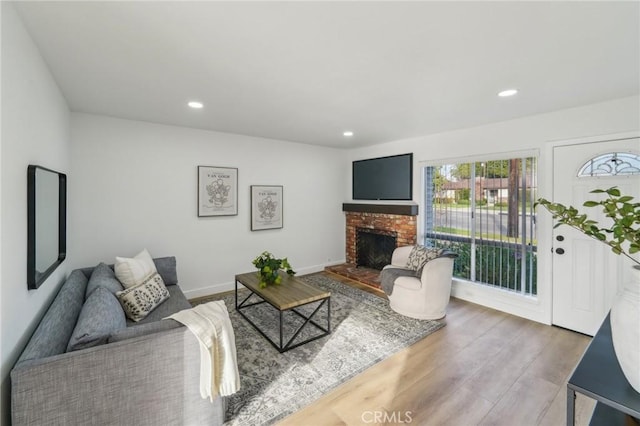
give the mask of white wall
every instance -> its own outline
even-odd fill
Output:
[[[26,276],[27,230],[27,165],[36,164],[66,173],[69,168],[69,112],[66,102],[32,41],[10,3],[2,2],[2,78],[1,187],[1,260],[2,268],[0,273],[1,313],[1,373],[2,377],[1,422],[8,425],[9,381],[7,376],[48,303],[57,290],[68,269],[68,259],[36,290],[28,291]]]
[[[392,142],[371,147],[350,150],[350,160],[369,158],[410,152],[414,152],[414,202],[422,204],[423,183],[422,178],[422,168],[426,162],[464,158],[475,158],[489,154],[500,154],[512,151],[539,150],[538,172],[539,178],[539,196],[551,198],[552,178],[552,164],[551,151],[546,147],[554,141],[638,131],[640,127],[640,98],[635,96],[586,106],[476,127]],[[472,284],[459,280],[455,281],[452,291],[454,296],[545,323],[551,323],[551,220],[549,215],[538,215],[538,297],[525,299],[507,292]],[[423,216],[421,211],[418,220],[418,241],[423,241]],[[351,199],[350,178],[344,182],[345,198]],[[350,165],[347,165],[347,172],[350,177]]]
[[[2,125],[0,153],[0,229],[2,233],[0,248],[0,346],[2,387],[0,421],[7,424],[9,371],[62,280],[72,268],[112,261],[115,255],[132,255],[146,246],[154,256],[177,255],[180,281],[190,298],[231,287],[235,273],[252,270],[251,259],[265,249],[289,258],[299,272],[316,271],[328,263],[344,262],[344,217],[340,204],[351,197],[350,160],[414,151],[415,169],[414,201],[421,202],[420,162],[520,150],[540,149],[540,196],[551,194],[551,157],[546,144],[550,141],[640,130],[639,97],[634,97],[495,124],[403,140],[367,148],[344,151],[292,143],[79,114],[70,115],[66,102],[10,3],[2,2]],[[26,282],[26,165],[38,164],[69,174],[67,259],[38,290],[28,292]],[[539,297],[526,300],[459,281],[454,286],[454,295],[543,322],[550,322],[550,218],[539,216]],[[196,168],[199,164],[239,168],[239,215],[234,217],[198,218],[196,211]],[[284,185],[284,229],[252,232],[249,226],[249,188],[253,184]]]
[[[231,288],[235,274],[254,270],[251,260],[266,249],[279,257],[287,256],[297,272],[319,271],[326,264],[344,261],[344,216],[341,210],[343,195],[340,190],[347,177],[347,162],[342,151],[300,144],[74,113],[71,120],[72,148],[72,172],[70,178],[69,247],[74,267],[89,266],[101,261],[113,263],[115,255],[132,256],[146,247],[154,257],[173,255],[177,256],[179,282],[189,298]],[[197,213],[197,165],[238,167],[239,211],[237,216],[198,218]],[[284,228],[278,230],[250,231],[250,185],[284,185]]]

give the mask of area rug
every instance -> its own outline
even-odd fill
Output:
[[[281,354],[243,318],[235,310],[235,298],[233,294],[197,300],[200,304],[215,300],[224,300],[229,312],[235,335],[241,384],[241,390],[227,399],[227,425],[262,425],[271,424],[304,407],[369,367],[441,328],[445,324],[437,321],[415,320],[393,312],[385,299],[341,283],[322,274],[315,274],[300,277],[313,285],[331,292],[331,334]],[[267,335],[275,339],[278,333],[277,311],[265,303],[243,311],[255,321],[263,324]],[[285,338],[293,336],[293,331],[302,319],[297,315],[286,311],[284,334]],[[301,341],[321,332],[308,324],[293,342]],[[326,306],[322,306],[314,318],[319,325],[326,325]],[[316,303],[305,306],[305,315],[316,307]],[[255,295],[248,302],[260,301]],[[240,300],[250,294],[245,290]]]

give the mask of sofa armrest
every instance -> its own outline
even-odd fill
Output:
[[[198,425],[205,424],[221,425],[224,421],[225,400],[217,397],[213,402],[201,398],[199,390],[200,360],[199,342],[185,326],[83,350],[17,364],[11,373],[12,425],[59,424],[94,424],[98,425],[137,424],[141,425],[166,424]]]
[[[403,246],[401,247],[397,247],[392,254],[392,258],[391,262],[392,266],[397,267],[406,267],[407,262],[410,254],[414,246]]]
[[[443,256],[432,260],[426,263],[422,271],[420,279],[423,284],[423,288],[428,288],[428,283],[441,282],[451,284],[452,278],[453,264],[455,257]]]

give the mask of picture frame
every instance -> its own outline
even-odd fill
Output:
[[[227,216],[233,216],[238,214],[238,168],[206,166],[198,166],[198,217]]]
[[[283,186],[273,185],[251,185],[251,230],[254,231],[283,228]]]

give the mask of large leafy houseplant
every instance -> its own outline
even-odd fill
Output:
[[[582,206],[590,208],[600,206],[607,217],[611,218],[613,224],[609,227],[605,227],[594,220],[588,218],[586,214],[579,212],[576,208],[558,203],[553,203],[543,198],[538,199],[536,203],[546,208],[558,222],[553,228],[563,225],[567,225],[583,233],[608,245],[614,253],[625,256],[633,261],[636,265],[640,265],[640,260],[632,256],[640,251],[640,202],[633,202],[633,196],[623,195],[616,186],[605,190],[597,189],[590,192],[592,193],[607,194],[607,198],[597,201],[586,201]]]
[[[598,189],[590,192],[599,194],[606,193],[607,197],[599,201],[586,201],[583,205],[590,208],[600,206],[607,217],[611,219],[613,223],[610,227],[602,227],[595,221],[587,218],[585,214],[580,213],[573,207],[568,207],[558,203],[552,203],[544,199],[539,199],[536,204],[540,204],[550,211],[558,223],[554,226],[568,225],[610,246],[614,253],[623,255],[632,260],[635,264],[636,275],[640,276],[640,261],[632,255],[640,252],[640,203],[633,202],[633,197],[621,194],[619,188],[613,187],[606,190]],[[625,283],[623,292],[617,295],[611,307],[610,315],[611,335],[614,350],[620,366],[631,387],[640,393],[640,329],[637,322],[640,317],[640,281],[636,279]]]
[[[259,269],[260,281],[259,285],[262,289],[268,286],[266,285],[281,284],[282,278],[279,273],[280,270],[284,270],[288,275],[295,275],[296,273],[289,263],[287,258],[281,258],[283,259],[275,258],[269,251],[265,251],[254,259],[252,263]]]

